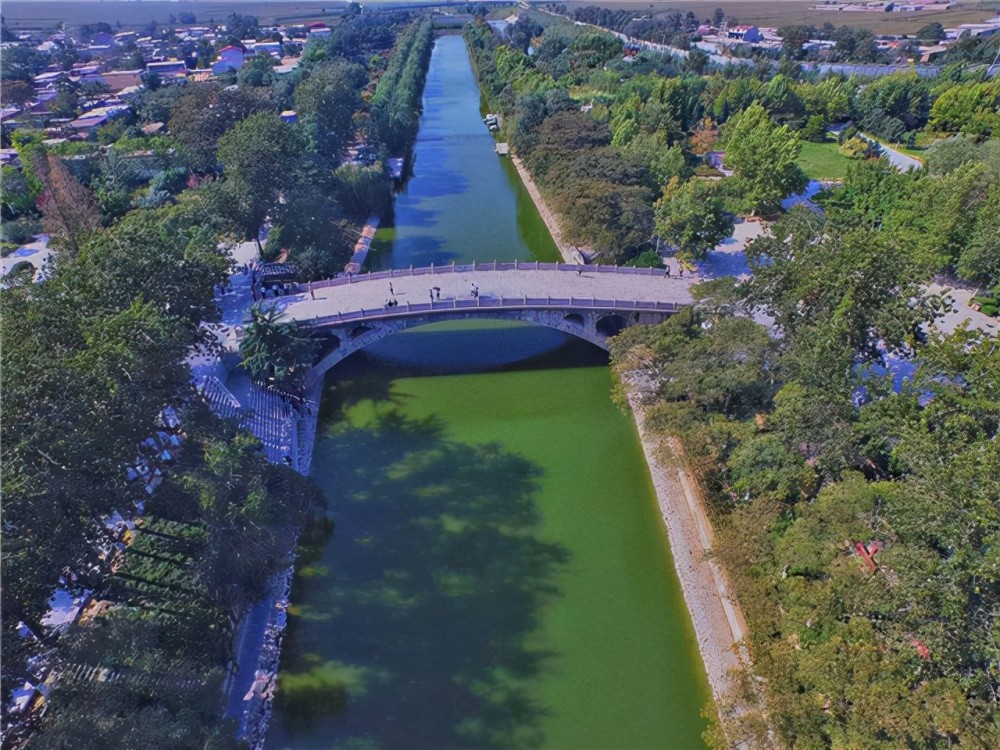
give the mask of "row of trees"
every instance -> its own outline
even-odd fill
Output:
[[[747,250],[752,277],[740,285],[724,279],[695,288],[696,305],[659,327],[629,329],[612,342],[613,361],[619,375],[642,370],[658,385],[650,399],[651,425],[682,439],[686,459],[702,479],[716,527],[716,555],[725,564],[749,623],[754,674],[720,707],[726,733],[714,739],[770,748],[776,738],[788,746],[987,747],[1000,743],[996,720],[998,694],[993,628],[1000,608],[1000,592],[989,570],[1000,522],[996,505],[1000,460],[997,444],[1000,404],[993,384],[1000,375],[1000,358],[992,336],[971,329],[938,335],[924,326],[941,311],[941,300],[924,297],[923,283],[941,264],[998,252],[1000,182],[981,162],[962,161],[942,176],[902,175],[879,161],[858,165],[828,203],[825,216],[796,208]],[[886,351],[911,360],[916,373],[901,385],[885,367]],[[877,549],[874,574],[855,552],[856,541]],[[762,311],[782,333],[776,339],[750,318]],[[1000,281],[995,269],[978,276],[993,285]]]
[[[196,746],[211,741],[227,747],[233,730],[218,721],[218,688],[229,653],[236,619],[262,592],[264,583],[286,560],[292,533],[321,498],[314,486],[291,470],[266,464],[256,439],[216,420],[195,398],[183,360],[191,348],[206,344],[200,322],[217,317],[212,288],[224,279],[230,262],[218,247],[208,202],[197,192],[177,206],[133,212],[108,229],[81,235],[78,248],[64,243],[44,284],[16,281],[2,293],[5,312],[2,321],[4,407],[2,421],[4,504],[3,623],[5,687],[18,684],[31,652],[16,631],[20,621],[44,638],[40,621],[55,582],[65,570],[121,607],[109,618],[48,646],[61,669],[80,664],[119,670],[136,679],[113,687],[104,683],[62,681],[54,687],[47,721],[31,742],[35,748],[78,743],[84,727],[87,746]],[[127,483],[125,465],[157,427],[160,410],[171,403],[181,415],[186,437],[179,457],[145,507],[150,528],[167,518],[199,531],[183,558],[159,557],[165,564],[150,569],[151,552],[131,548],[118,578],[107,578],[96,549],[107,542],[99,517],[120,509],[129,514],[143,487]],[[175,682],[191,689],[170,689]]]
[[[379,139],[394,154],[404,153],[416,137],[423,88],[433,43],[433,25],[431,19],[423,19],[399,36],[388,66],[379,82],[372,100],[372,123]]]
[[[369,82],[362,48],[338,55],[329,44],[290,82],[243,81],[235,90],[202,83],[146,92],[132,115],[97,134],[112,149],[67,161],[36,134],[20,131],[15,139],[23,169],[5,171],[4,219],[37,220],[50,234],[55,258],[43,284],[21,276],[2,291],[5,314],[0,321],[4,402],[0,430],[2,450],[4,706],[11,688],[22,683],[36,648],[17,634],[20,622],[44,640],[50,661],[64,674],[93,667],[108,668],[115,681],[59,681],[52,689],[45,719],[29,747],[236,747],[235,727],[219,718],[220,687],[232,662],[235,628],[248,605],[262,597],[273,574],[286,565],[296,530],[324,502],[316,486],[287,467],[267,463],[256,438],[213,416],[193,391],[185,358],[192,350],[212,351],[202,323],[219,319],[213,295],[231,267],[219,241],[255,236],[266,217],[274,223],[272,251],[285,249],[307,277],[331,276],[350,254],[347,226],[392,201],[384,171],[339,163],[341,147],[357,124],[362,92]],[[113,603],[110,613],[54,641],[39,624],[60,574]],[[118,508],[129,517],[143,500],[143,521],[112,575],[103,549],[115,546],[101,519]],[[165,466],[159,451],[143,447],[169,404],[181,418],[184,443]],[[314,343],[291,331],[304,348],[256,365],[249,351],[250,368],[276,377],[291,372],[314,352]],[[126,475],[138,453],[163,474],[151,496]],[[146,138],[135,126],[152,121],[169,123],[169,135]],[[277,113],[294,101],[302,110],[301,124],[284,123]]]

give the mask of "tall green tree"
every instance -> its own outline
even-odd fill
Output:
[[[246,334],[240,345],[243,366],[255,380],[271,380],[278,384],[292,386],[297,385],[310,365],[317,350],[317,342],[301,331],[295,321],[281,321],[282,313],[273,307],[263,307],[259,304],[251,308],[251,321],[246,327]]]
[[[282,192],[295,183],[297,166],[301,158],[303,143],[299,131],[292,125],[282,122],[276,113],[260,113],[249,117],[233,127],[219,139],[218,156],[224,168],[226,193],[232,202],[232,210],[242,226],[247,238],[256,237],[268,213],[276,207]]]
[[[732,169],[744,200],[753,213],[772,213],[778,209],[783,198],[805,189],[808,179],[796,163],[800,150],[798,136],[787,125],[775,126],[763,106],[756,101],[743,112],[734,117],[728,127],[725,166]]]
[[[703,260],[709,251],[733,232],[733,220],[725,210],[722,199],[713,187],[699,180],[692,180],[682,183],[675,177],[665,189],[656,207],[655,229],[658,235],[677,249],[682,257],[697,260]]]
[[[308,77],[296,87],[294,97],[297,110],[313,151],[331,160],[336,160],[341,149],[351,137],[353,128],[353,118],[360,101],[360,93],[367,81],[365,70],[361,65],[339,59],[319,63],[312,68]]]

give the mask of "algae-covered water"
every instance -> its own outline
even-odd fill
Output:
[[[604,352],[557,331],[509,322],[464,321],[418,328],[384,340],[330,370],[325,389],[312,473],[326,491],[335,528],[328,536],[313,532],[303,549],[293,590],[277,697],[267,745],[271,748],[701,748],[707,685],[634,424],[610,400],[611,377]],[[446,36],[437,42],[429,73],[424,122],[436,114],[437,96],[478,110],[478,95],[461,38]],[[392,264],[409,265],[406,237],[424,236],[420,216],[401,226],[405,212],[397,208]],[[461,237],[467,223],[442,206],[433,231]],[[531,232],[516,230],[507,258],[533,258]],[[510,216],[484,211],[480,221],[485,232],[510,232]],[[431,85],[466,69],[467,98]],[[433,194],[419,167],[424,153],[418,140],[416,172],[409,193]],[[492,189],[519,206],[517,192],[501,168]],[[488,137],[471,156],[494,168],[498,161]]]

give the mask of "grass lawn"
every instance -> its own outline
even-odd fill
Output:
[[[801,150],[798,163],[809,178],[819,180],[843,180],[846,176],[851,159],[839,153],[839,144],[833,140],[821,143],[808,142],[803,140],[801,144]]]

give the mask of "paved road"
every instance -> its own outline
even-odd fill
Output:
[[[399,271],[390,279],[383,274],[355,277],[353,282],[321,287],[274,299],[277,306],[285,311],[288,319],[308,321],[316,318],[365,310],[382,312],[388,299],[395,298],[400,304],[399,312],[404,312],[406,304],[425,305],[431,301],[431,288],[440,287],[440,303],[456,300],[471,300],[474,284],[482,301],[521,298],[568,298],[649,302],[691,303],[689,285],[701,280],[698,276],[668,277],[659,269],[653,274],[635,273],[646,269],[634,269],[599,271],[587,265],[580,274],[575,270],[497,270],[455,271],[440,269],[434,274],[405,275],[408,271]]]
[[[920,169],[924,165],[917,159],[907,155],[876,139],[861,132],[860,136],[879,147],[881,155],[885,157],[892,165],[902,172],[906,172],[915,169]]]

